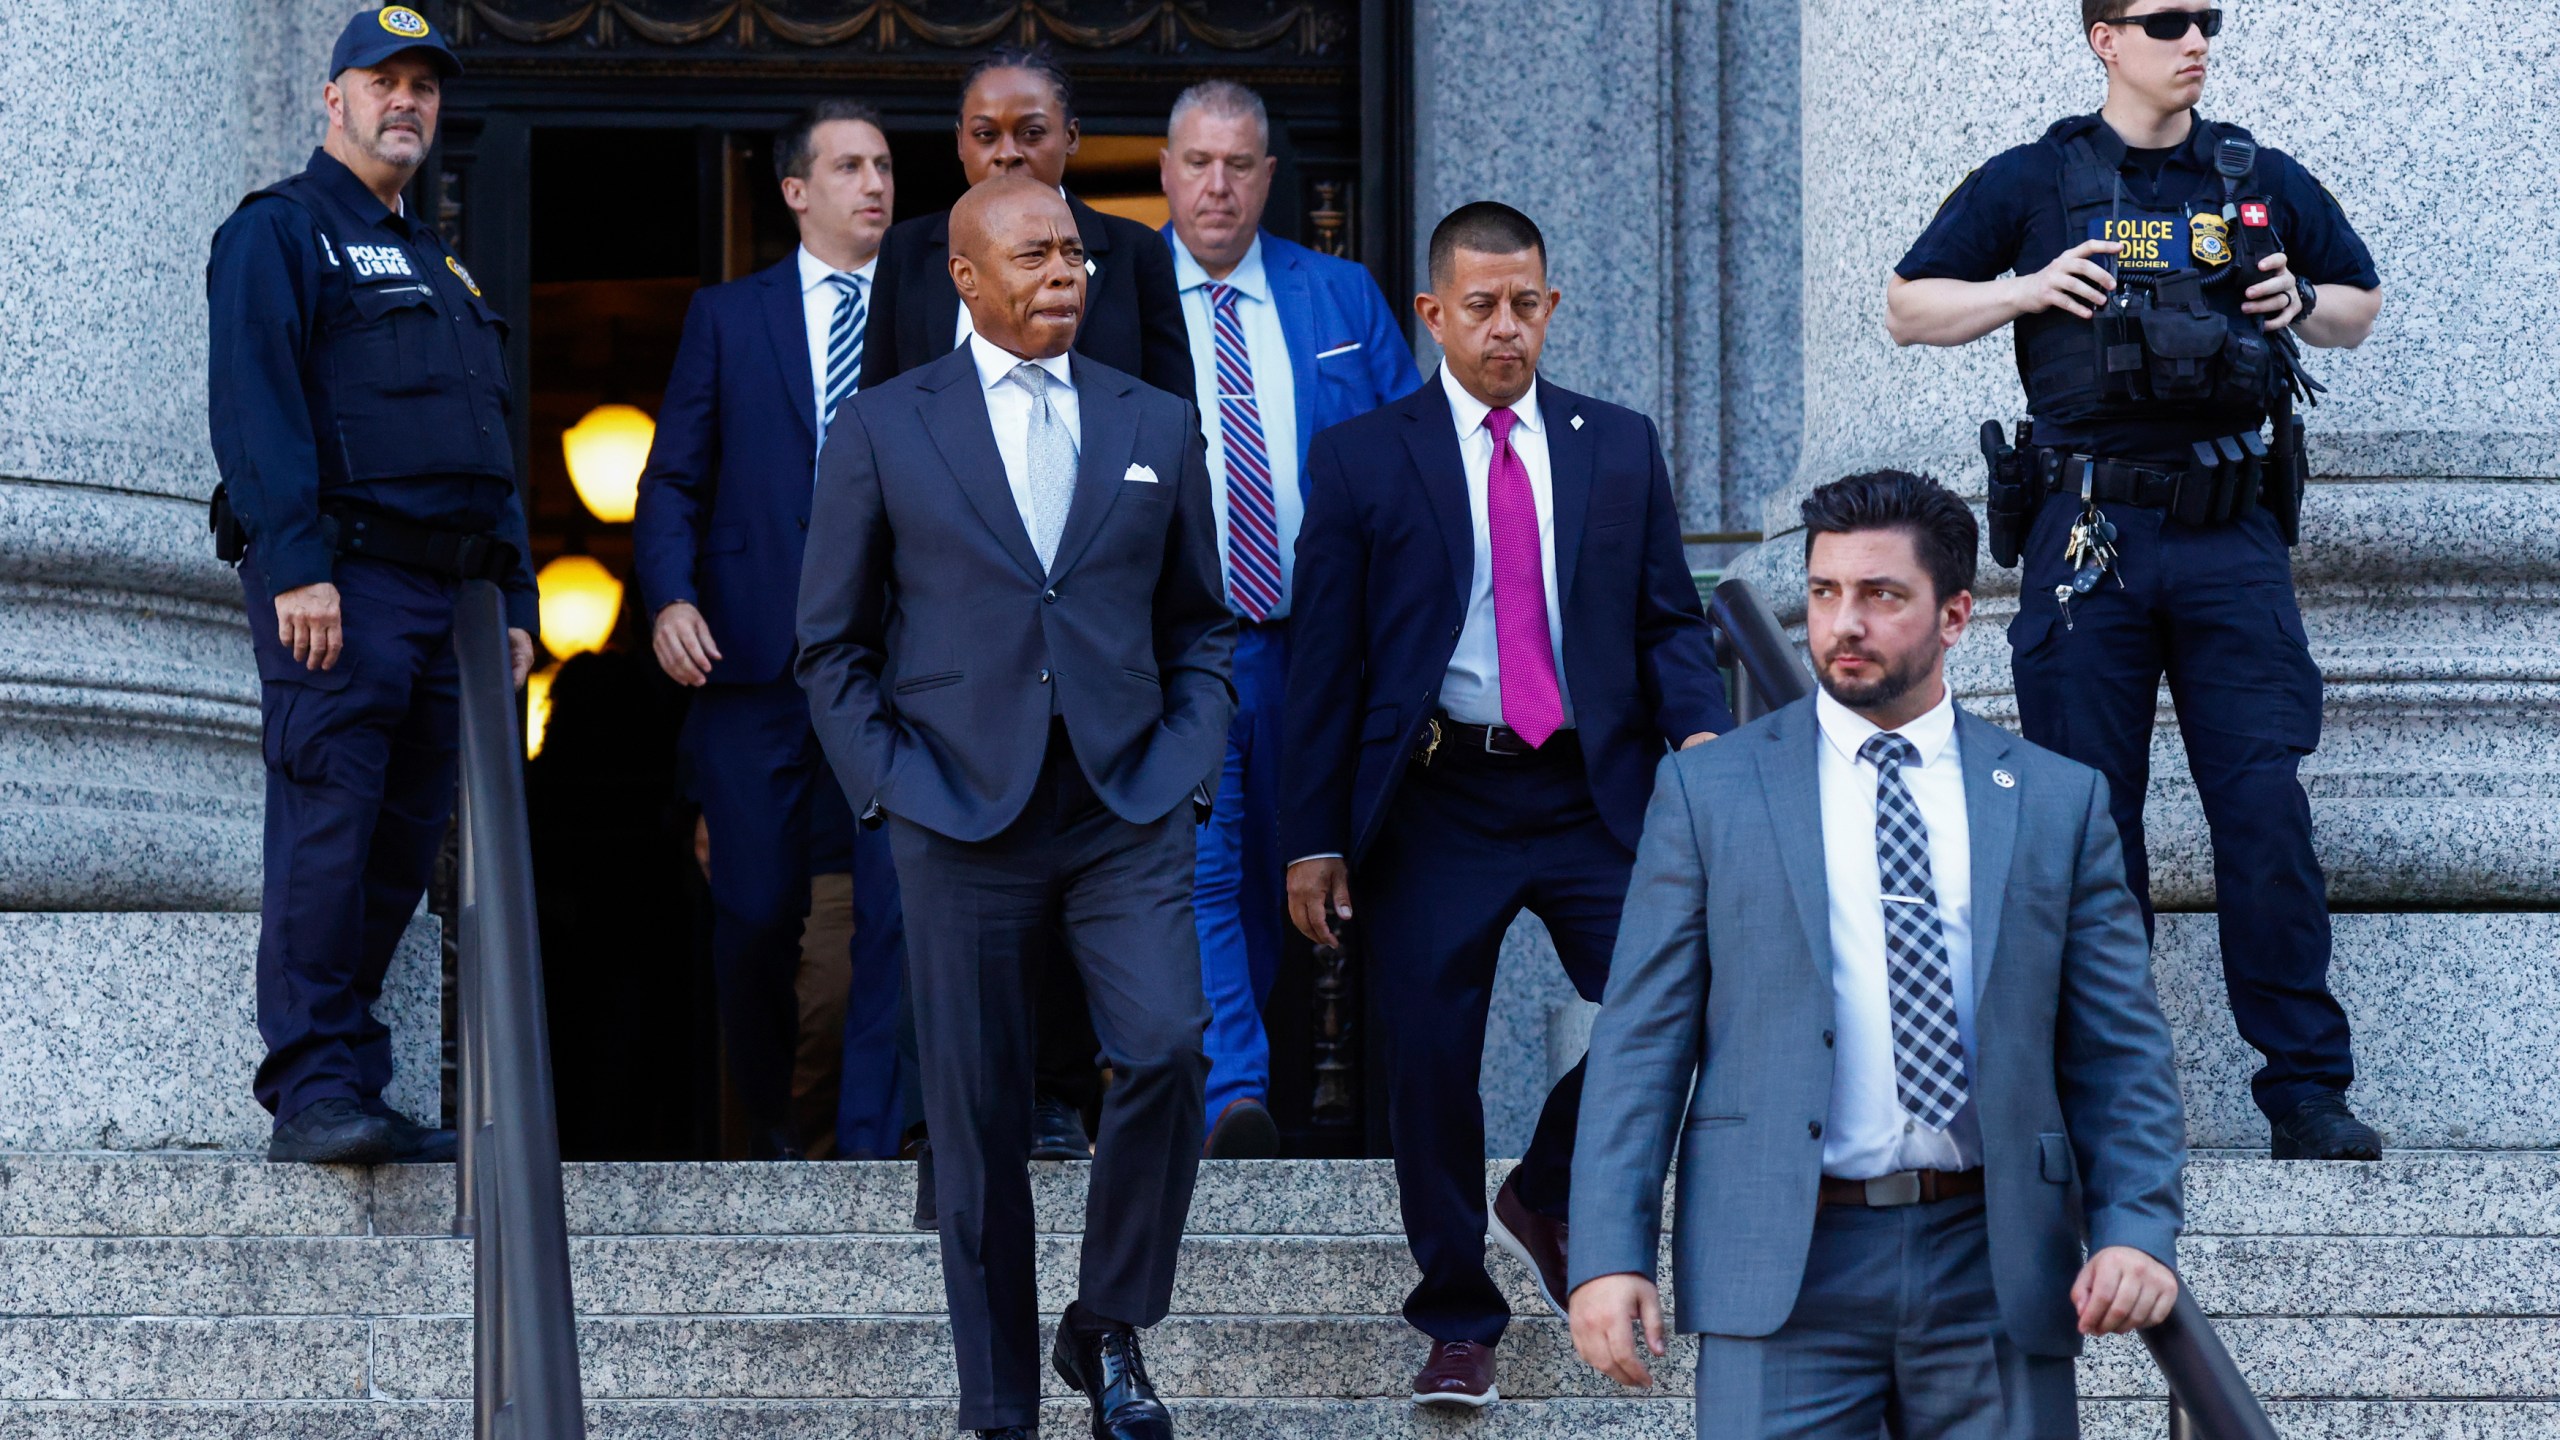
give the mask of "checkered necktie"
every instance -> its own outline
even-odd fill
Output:
[[[1076,443],[1049,398],[1050,374],[1039,365],[1023,361],[1006,378],[1031,395],[1025,454],[1027,489],[1032,511],[1028,528],[1044,572],[1053,566],[1072,502],[1078,459]]]
[[[840,405],[858,389],[864,350],[865,323],[867,311],[861,277],[845,272],[832,272],[824,278],[840,293],[828,333],[825,393],[821,405],[820,433],[822,441]]]
[[[1213,314],[1215,368],[1228,506],[1228,597],[1233,608],[1248,621],[1263,622],[1279,606],[1282,596],[1277,508],[1267,448],[1249,356],[1237,308],[1239,293],[1233,285],[1212,282],[1205,286]]]
[[[1952,967],[1945,947],[1931,873],[1927,829],[1902,773],[1904,765],[1918,762],[1917,748],[1902,735],[1888,731],[1872,736],[1858,754],[1878,769],[1877,834],[1897,1096],[1905,1112],[1935,1130],[1945,1130],[1966,1101],[1968,1085],[1955,1003]]]

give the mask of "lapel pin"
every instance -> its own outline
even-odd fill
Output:
[[[2014,788],[2017,782],[2013,774],[2005,769],[1993,769],[1992,778],[1995,784],[2002,788]]]
[[[1577,431],[1583,427],[1584,423],[1583,417],[1578,414],[1572,416],[1569,423],[1572,428]]]
[[[1084,267],[1089,279],[1098,273],[1098,264],[1088,257]]]

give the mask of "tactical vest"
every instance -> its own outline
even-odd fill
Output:
[[[2210,203],[2211,182],[2174,222],[2133,207],[2118,168],[2107,163],[2086,131],[2062,142],[2060,189],[2066,248],[2090,238],[2116,238],[2128,248],[2116,261],[2118,286],[2094,320],[2084,320],[2057,309],[2024,318],[2018,324],[2019,367],[2032,414],[2087,420],[2132,420],[2215,411],[2261,418],[2273,405],[2282,379],[2279,362],[2258,321],[2241,310],[2259,258],[2274,251],[2267,201],[2254,193],[2256,147],[2244,129],[2198,121],[2221,163],[2219,205]]]
[[[302,373],[323,480],[376,481],[431,475],[486,475],[512,480],[513,446],[506,424],[510,403],[505,364],[506,325],[430,227],[413,226],[406,244],[343,201],[308,170],[244,197],[242,207],[270,195],[292,203],[312,220],[322,257],[320,285],[310,318]]]

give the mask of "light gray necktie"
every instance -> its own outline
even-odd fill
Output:
[[[1031,395],[1031,405],[1025,454],[1031,514],[1028,529],[1044,571],[1052,567],[1072,502],[1078,458],[1075,441],[1049,401],[1048,390],[1052,377],[1038,364],[1023,362],[1006,377]]]

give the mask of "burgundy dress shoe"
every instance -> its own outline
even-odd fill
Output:
[[[1539,1294],[1560,1318],[1569,1320],[1567,1268],[1568,1223],[1538,1214],[1521,1201],[1515,1186],[1516,1173],[1498,1189],[1492,1209],[1489,1228],[1492,1238],[1527,1265],[1535,1279]]]
[[[1494,1346],[1464,1341],[1434,1341],[1429,1360],[1413,1382],[1412,1400],[1417,1404],[1479,1409],[1499,1399],[1494,1380]]]
[[[1275,1123],[1266,1106],[1251,1097],[1239,1097],[1225,1107],[1208,1133],[1204,1146],[1204,1158],[1222,1160],[1271,1159],[1278,1155],[1279,1137]]]

